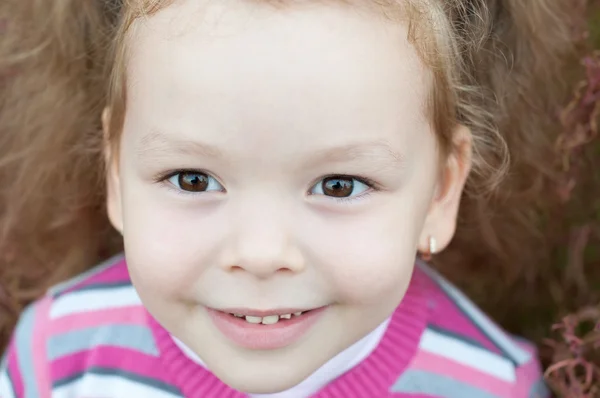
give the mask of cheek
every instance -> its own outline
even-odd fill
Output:
[[[376,212],[353,218],[351,222],[342,226],[334,223],[314,229],[315,235],[312,240],[313,254],[320,257],[314,261],[323,265],[323,272],[326,276],[328,284],[334,288],[336,297],[343,303],[372,304],[402,293],[409,282],[415,260],[416,247],[424,216],[424,211],[417,211],[405,201],[398,200],[399,206],[391,201],[389,205],[379,207]]]
[[[124,227],[124,238],[128,264],[132,277],[140,288],[151,291],[155,294],[164,296],[179,297],[191,291],[193,285],[210,265],[216,263],[216,254],[223,243],[223,221],[219,212],[175,206],[160,201],[166,195],[144,194],[144,187],[123,191]]]

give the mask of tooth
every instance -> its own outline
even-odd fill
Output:
[[[244,316],[240,314],[233,314],[234,316],[239,318],[243,318]]]
[[[281,315],[280,318],[285,319],[291,319],[292,315],[293,314],[283,314],[285,315]]]
[[[262,318],[260,317],[250,316],[246,316],[245,318],[247,322],[254,324],[260,324],[262,320]]]
[[[280,316],[274,315],[270,316],[267,316],[262,318],[262,324],[269,325],[278,323],[279,317]]]
[[[301,312],[295,312],[294,314],[295,316],[299,316],[303,313]]]

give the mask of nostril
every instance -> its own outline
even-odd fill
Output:
[[[251,268],[253,267],[246,267],[238,265],[233,265],[227,268],[230,270],[228,271],[233,272],[237,272],[242,271],[246,272],[255,273],[255,271]],[[296,272],[290,267],[283,266],[279,268],[274,267],[273,272],[268,272],[271,273],[281,273],[292,274]]]

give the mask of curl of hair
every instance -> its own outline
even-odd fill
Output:
[[[21,308],[44,293],[49,286],[82,271],[123,248],[120,237],[110,228],[104,207],[105,197],[101,111],[107,103],[117,103],[124,84],[113,66],[122,58],[127,25],[143,13],[152,13],[166,2],[156,0],[3,0],[0,4],[0,299],[4,306],[0,312],[0,346],[4,344]],[[439,258],[439,267],[457,269],[476,266],[509,271],[526,269],[544,258],[539,249],[543,236],[536,228],[539,213],[546,203],[541,189],[553,178],[553,139],[556,134],[552,116],[564,98],[561,75],[571,44],[565,0],[378,0],[371,3],[392,13],[401,2],[409,12],[414,41],[434,72],[436,82],[431,104],[435,126],[443,149],[451,146],[449,127],[460,121],[472,129],[474,136],[474,168],[464,199],[457,236],[449,250]]]

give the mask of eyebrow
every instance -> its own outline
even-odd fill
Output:
[[[404,157],[393,149],[390,144],[384,141],[374,141],[368,142],[353,143],[320,150],[312,156],[310,163],[344,162],[350,159],[357,159],[362,158],[370,160],[377,160],[390,161],[396,167],[401,167],[404,163]]]
[[[353,159],[363,159],[389,162],[395,167],[402,167],[404,163],[404,157],[393,149],[390,144],[384,141],[370,141],[353,143],[327,148],[319,149],[306,160],[306,165],[346,162]],[[176,138],[168,134],[155,130],[142,137],[137,152],[138,156],[142,157],[162,156],[165,152],[191,156],[206,157],[221,160],[226,158],[222,150],[215,146],[197,141]]]
[[[223,152],[217,147],[204,143],[192,140],[183,140],[155,130],[143,136],[137,149],[137,154],[139,157],[156,156],[160,156],[166,152],[184,155],[199,156],[220,159],[224,158]]]

